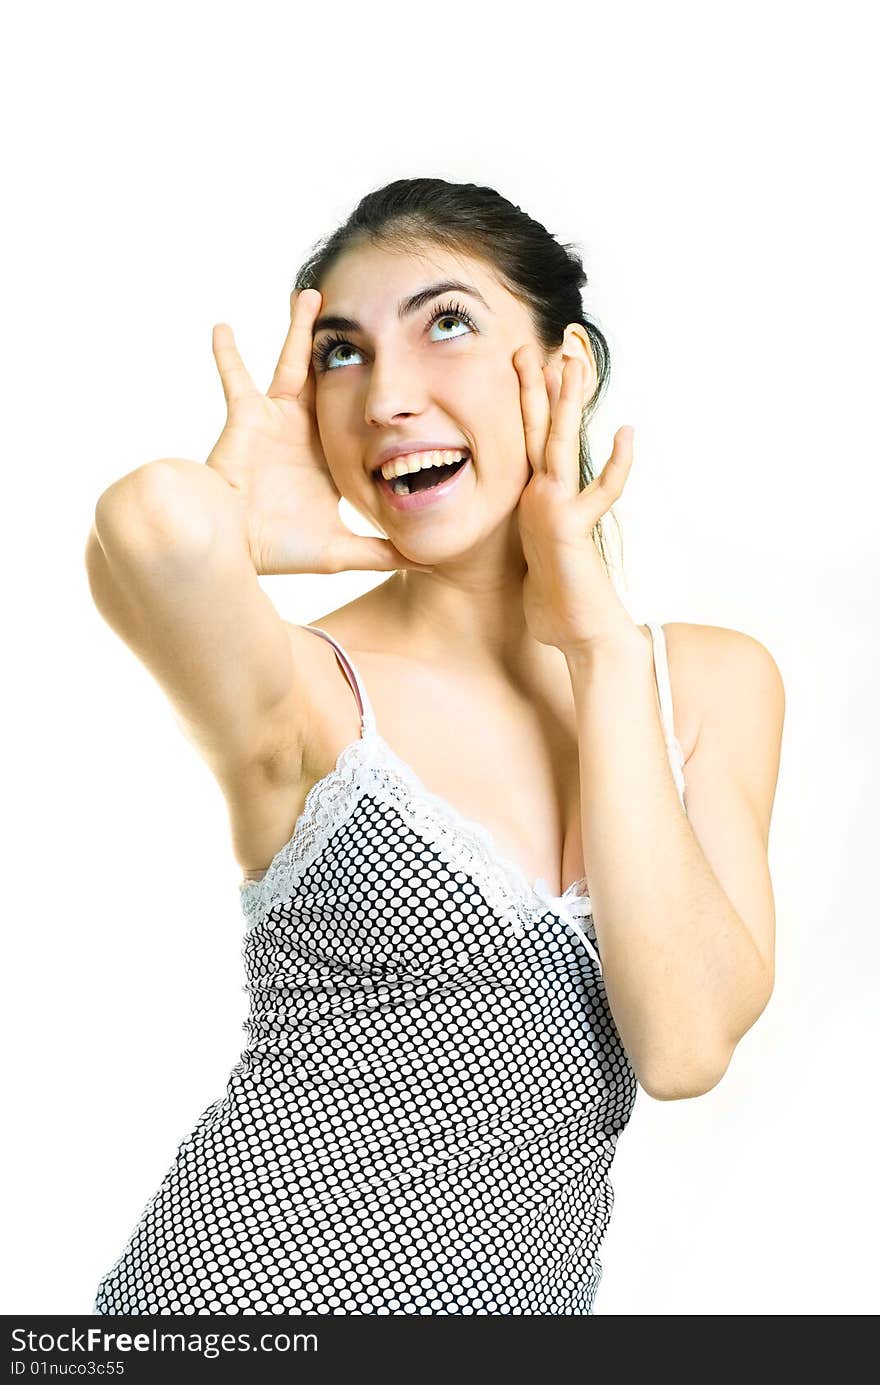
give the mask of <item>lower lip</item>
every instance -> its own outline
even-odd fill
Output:
[[[398,494],[393,491],[391,482],[385,479],[380,473],[377,484],[382,495],[391,508],[401,511],[412,511],[424,509],[448,497],[455,489],[461,480],[470,471],[472,458],[468,457],[467,461],[450,478],[431,488],[407,494]]]

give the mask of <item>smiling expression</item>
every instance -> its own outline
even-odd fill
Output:
[[[512,358],[519,345],[536,341],[526,307],[503,287],[482,262],[432,246],[407,255],[367,246],[345,252],[323,278],[321,309],[312,335],[316,418],[323,451],[337,489],[356,510],[413,556],[435,561],[461,552],[512,513],[531,473],[523,430],[519,378]],[[402,509],[395,508],[373,474],[380,453],[390,445],[433,441],[469,449],[472,457],[456,485],[437,503]]]

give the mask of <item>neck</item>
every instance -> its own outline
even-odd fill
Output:
[[[430,662],[463,665],[491,664],[525,672],[539,670],[560,653],[536,641],[528,630],[523,609],[522,588],[526,567],[520,551],[518,558],[494,565],[462,557],[449,564],[438,565],[431,574],[401,569],[384,586],[397,630],[403,637],[407,651]]]

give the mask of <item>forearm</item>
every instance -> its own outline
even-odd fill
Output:
[[[693,832],[677,795],[663,735],[650,646],[636,630],[633,639],[566,654],[575,699],[578,733],[583,850],[607,994],[622,1039],[645,1089],[664,1096],[693,1095],[714,1085],[726,1069],[734,1046],[766,1004],[766,973],[751,936],[719,884]]]

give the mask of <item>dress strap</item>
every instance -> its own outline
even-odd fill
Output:
[[[672,695],[665,633],[660,623],[647,622],[652,637],[655,675],[660,705],[662,727],[673,774],[679,794],[683,799],[685,789],[683,771],[684,755],[680,744],[675,734]]]
[[[374,734],[376,725],[374,712],[362,680],[350,658],[336,639],[323,629],[314,625],[307,625],[303,627],[322,637],[332,645],[338,660],[356,697],[361,715],[361,736],[365,738]]]

